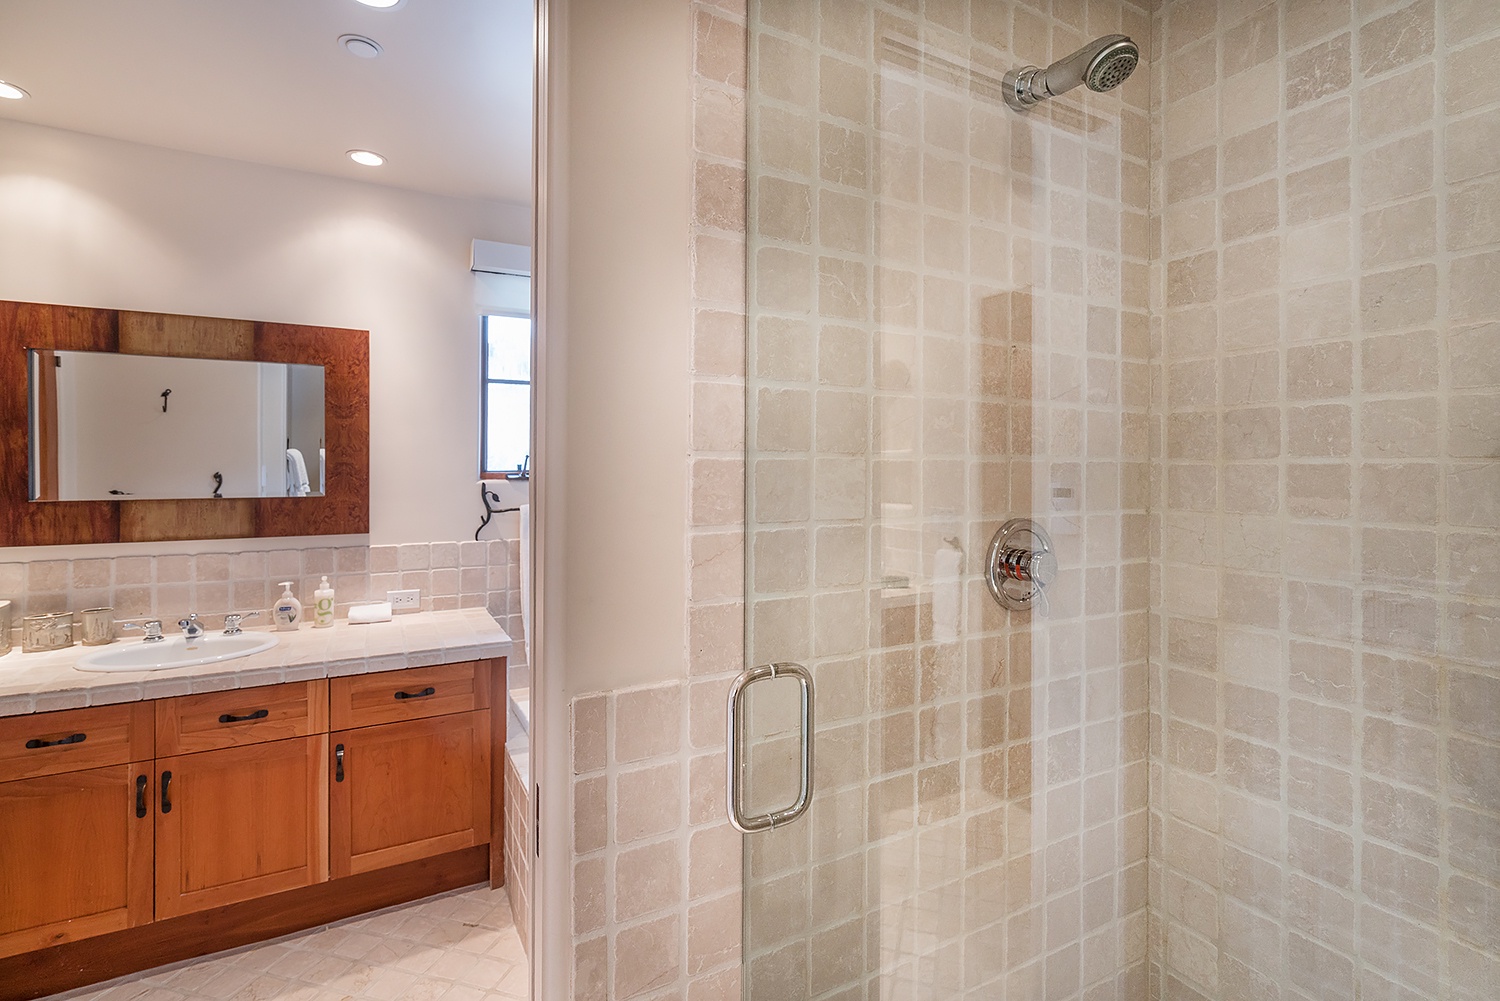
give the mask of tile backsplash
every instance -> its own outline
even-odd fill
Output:
[[[307,605],[324,574],[336,590],[337,617],[346,617],[350,605],[383,598],[389,589],[420,589],[422,610],[483,607],[495,617],[517,643],[510,662],[524,663],[520,590],[519,540],[513,539],[372,546],[359,544],[301,548],[238,550],[97,558],[41,559],[7,562],[0,552],[0,598],[11,599],[16,629],[23,615],[107,606],[114,608],[116,621],[158,617],[170,623],[192,611],[212,620],[234,611],[263,611],[250,625],[268,625],[268,608],[280,593],[279,582],[292,580],[294,593]]]

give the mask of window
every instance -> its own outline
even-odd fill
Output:
[[[532,323],[529,317],[509,315],[486,315],[483,320],[484,354],[484,375],[481,440],[482,474],[501,475],[527,469],[530,450],[530,371]]]

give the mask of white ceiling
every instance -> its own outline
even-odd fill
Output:
[[[395,10],[376,10],[351,0],[0,0],[0,77],[29,91],[26,101],[0,100],[0,117],[177,149],[456,196],[529,203],[531,195],[532,0],[407,0]],[[385,49],[371,61],[348,54],[336,40],[346,32],[369,36]],[[380,169],[356,166],[344,154],[352,148],[373,149],[389,159]]]

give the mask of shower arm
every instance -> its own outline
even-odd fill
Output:
[[[1008,72],[1004,78],[1004,95],[1007,103],[1018,109],[1030,108],[1049,98],[1056,97],[1085,84],[1090,67],[1107,50],[1120,45],[1133,45],[1128,35],[1115,34],[1102,37],[1042,69],[1035,66],[1028,66]]]

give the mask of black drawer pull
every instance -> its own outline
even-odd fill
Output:
[[[162,813],[170,813],[172,810],[172,805],[170,797],[170,785],[172,778],[172,771],[163,771],[161,778],[161,809]]]
[[[335,780],[338,782],[343,782],[345,778],[344,760],[345,758],[345,745],[339,743],[335,749]]]
[[[35,749],[83,743],[86,739],[86,733],[76,733],[69,736],[53,740],[33,739],[26,742],[25,747],[29,749]]]
[[[136,777],[136,797],[135,814],[138,819],[146,817],[147,813],[147,809],[146,792],[148,783],[148,777],[143,774]]]
[[[270,715],[269,710],[263,708],[244,715],[221,714],[217,720],[222,724],[229,724],[264,719]]]
[[[435,687],[430,686],[419,692],[407,692],[399,691],[395,693],[394,698],[398,700],[403,700],[421,698],[434,695],[436,691]]]

